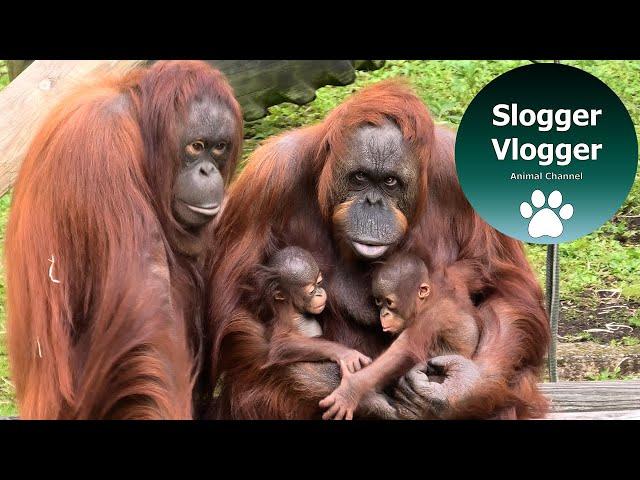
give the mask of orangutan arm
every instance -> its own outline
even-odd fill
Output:
[[[475,358],[470,360],[459,355],[449,355],[432,358],[426,365],[417,366],[399,381],[395,394],[400,414],[403,418],[493,418],[509,417],[528,418],[543,415],[548,403],[536,388],[539,360],[533,353],[541,355],[539,347],[531,345],[521,330],[526,323],[521,314],[503,298],[495,297],[487,300],[480,309],[480,313],[490,325],[492,316],[494,328],[485,329]],[[538,341],[541,346],[546,345],[543,335]],[[443,379],[441,383],[432,380],[434,376]]]
[[[264,366],[284,365],[306,361],[313,362],[328,360],[335,362],[345,362],[348,369],[352,373],[360,370],[371,363],[371,359],[354,349],[349,348],[338,343],[320,338],[310,338],[290,330],[281,330],[271,337],[268,361]]]

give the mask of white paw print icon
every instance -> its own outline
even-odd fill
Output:
[[[551,209],[557,209],[562,203],[562,196],[561,192],[556,190],[551,193],[548,198],[548,208],[542,208],[547,200],[543,192],[539,190],[535,190],[531,196],[531,202],[536,209],[539,209],[534,216],[532,206],[527,202],[522,202],[520,206],[520,213],[524,219],[531,218],[528,228],[528,232],[531,237],[536,238],[543,236],[557,237],[561,235],[563,231],[563,225],[560,219],[567,220],[573,216],[574,210],[572,205],[567,203],[562,206],[557,214]]]

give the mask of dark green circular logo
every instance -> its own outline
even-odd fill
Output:
[[[574,240],[595,230],[612,217],[627,196],[635,177],[638,159],[636,134],[629,113],[614,92],[599,79],[577,68],[556,64],[536,64],[517,68],[498,77],[483,88],[471,103],[463,116],[456,140],[456,166],[461,186],[470,203],[485,221],[503,233],[524,241],[538,243],[556,243]]]

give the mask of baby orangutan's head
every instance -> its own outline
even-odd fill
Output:
[[[327,298],[325,290],[321,285],[322,276],[316,261],[308,251],[298,247],[287,247],[275,253],[269,261],[267,267],[276,274],[277,285],[273,290],[273,301],[278,302],[290,302],[301,313],[319,314],[324,310]]]
[[[422,260],[415,255],[404,253],[398,253],[393,255],[378,267],[374,273],[372,283],[372,291],[376,304],[380,310],[380,321],[384,331],[397,334],[409,326],[414,319],[419,306],[428,296],[430,292],[429,275],[428,269]]]

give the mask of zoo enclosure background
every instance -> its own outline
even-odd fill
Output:
[[[572,242],[560,245],[561,313],[559,333],[563,342],[593,342],[624,346],[640,345],[640,182],[638,175],[629,195],[615,216],[596,232]],[[245,125],[244,159],[265,139],[283,131],[317,122],[354,91],[385,78],[400,77],[409,80],[438,122],[457,127],[467,106],[480,89],[497,76],[518,66],[531,64],[528,60],[516,61],[388,61],[379,71],[357,72],[356,83],[342,87],[325,87],[318,90],[316,100],[306,105],[282,104],[269,109],[270,115]],[[640,138],[640,61],[590,61],[563,61],[563,63],[583,69],[605,82],[621,99],[630,112],[637,134]],[[0,416],[17,415],[13,387],[11,383],[6,349],[4,264],[0,268]],[[526,246],[528,256],[542,285],[544,280],[545,260],[545,246],[531,244]],[[11,198],[10,191],[0,199],[0,252],[3,256],[4,234]],[[591,333],[585,331],[612,321],[630,327],[611,333]],[[4,61],[0,61],[0,90],[8,83],[7,69]],[[607,299],[606,310],[602,308],[603,297]]]

